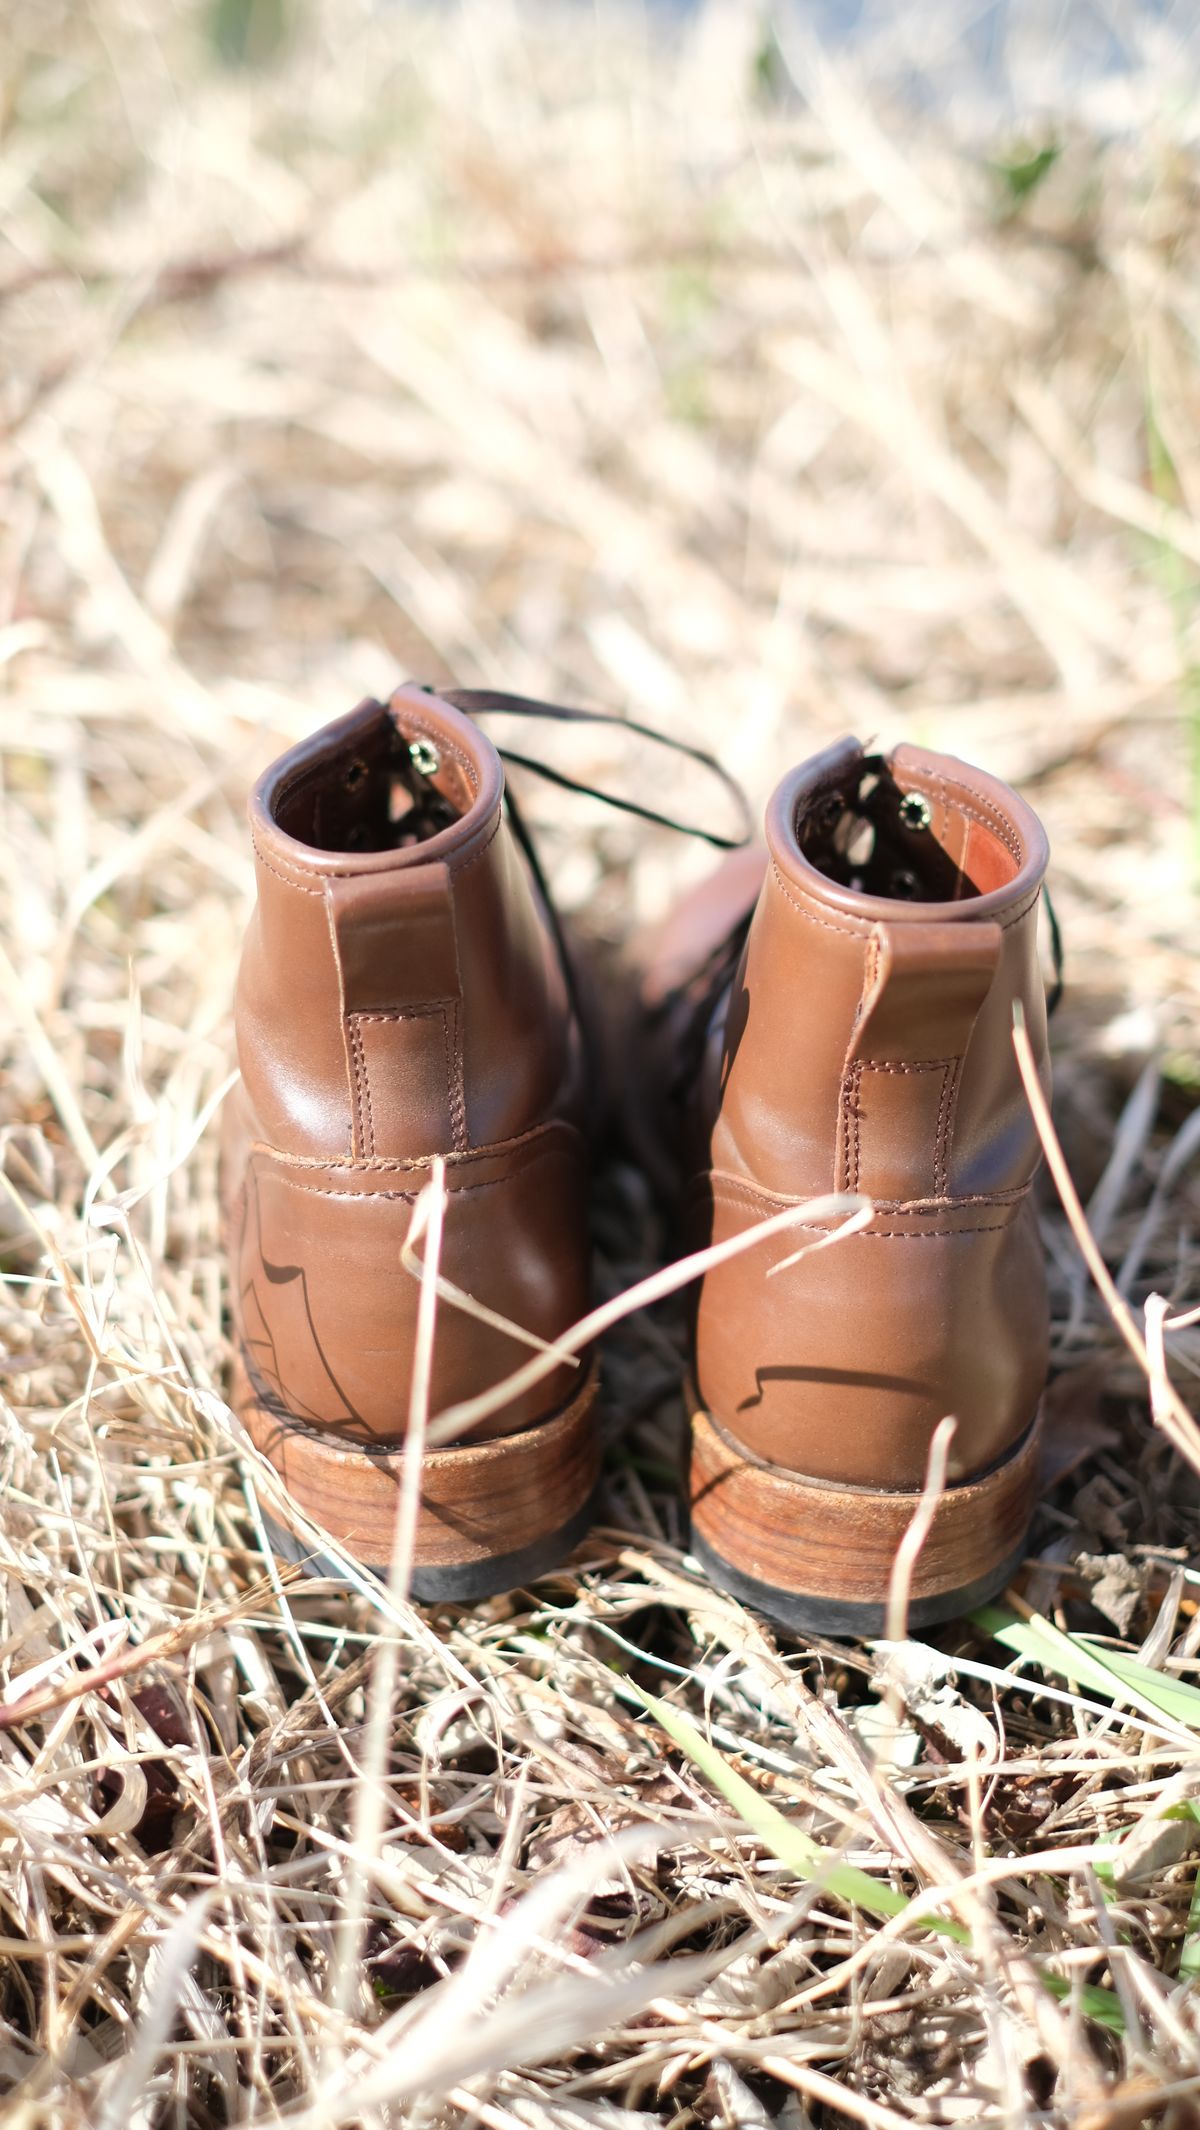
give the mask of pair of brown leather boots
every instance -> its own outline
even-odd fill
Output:
[[[911,1576],[910,1624],[949,1618],[1003,1586],[1019,1559],[1036,1492],[1036,1419],[1048,1349],[1044,1272],[1030,1192],[1038,1149],[1011,1042],[1015,1002],[1045,1073],[1045,1004],[1035,935],[1047,844],[1032,810],[995,779],[909,746],[871,758],[849,739],[786,776],[768,806],[765,850],[739,850],[661,932],[643,970],[634,1031],[620,1044],[649,1163],[673,1192],[681,1248],[719,1244],[834,1192],[870,1201],[865,1226],[831,1240],[846,1210],[814,1208],[711,1266],[699,1284],[693,1351],[689,1488],[694,1549],[715,1582],[791,1627],[879,1633],[898,1547],[913,1520],[938,1422],[955,1417],[946,1481]],[[241,1081],[228,1103],[225,1166],[238,1356],[233,1404],[299,1512],[281,1544],[311,1559],[316,1525],[372,1569],[390,1560],[412,1379],[421,1270],[401,1257],[432,1156],[446,1163],[441,1275],[475,1305],[441,1299],[432,1354],[431,1413],[466,1412],[587,1312],[589,1147],[595,1042],[526,835],[514,836],[499,755],[462,704],[411,685],[340,720],[272,765],[250,804],[259,900],[244,949],[236,1012]],[[474,1600],[553,1568],[587,1530],[597,1481],[596,1364],[561,1359],[474,1425],[423,1454],[412,1589],[421,1600]]]

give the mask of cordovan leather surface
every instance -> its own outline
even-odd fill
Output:
[[[692,1192],[689,1241],[722,1240],[786,1205],[838,1188],[866,1194],[876,1207],[869,1229],[768,1278],[768,1271],[816,1235],[788,1232],[710,1272],[701,1286],[696,1319],[696,1374],[701,1401],[730,1435],[761,1459],[817,1480],[885,1489],[920,1488],[933,1429],[949,1413],[957,1420],[949,1476],[959,1482],[1000,1459],[1028,1428],[1044,1383],[1048,1333],[1044,1269],[1030,1191],[1039,1153],[1012,1046],[1013,1003],[1019,1000],[1040,1070],[1048,1079],[1044,991],[1037,950],[1037,907],[1048,854],[1043,831],[1029,807],[999,782],[948,757],[901,746],[890,759],[897,783],[928,798],[932,833],[985,891],[954,902],[898,901],[859,893],[830,881],[804,857],[795,828],[804,808],[853,773],[862,750],[849,739],[785,778],[768,807],[764,879],[725,1013],[719,1082],[710,1095],[708,1160]]]
[[[227,1103],[224,1168],[238,1335],[257,1399],[311,1428],[329,1428],[352,1442],[399,1442],[407,1421],[418,1283],[400,1264],[413,1204],[434,1153],[447,1157],[443,1275],[489,1308],[545,1340],[559,1336],[588,1306],[587,1167],[580,1041],[547,923],[502,813],[502,771],[493,747],[467,718],[423,689],[402,688],[386,706],[368,703],[284,756],[263,777],[250,804],[259,897],[244,946],[234,1017],[242,1082]],[[347,849],[362,792],[383,774],[397,735],[428,738],[441,756],[434,785],[462,814],[426,841],[397,849]],[[439,1310],[431,1392],[432,1411],[488,1388],[528,1359],[530,1347],[444,1301]],[[476,1439],[508,1433],[552,1413],[578,1386],[566,1366],[476,1431]]]

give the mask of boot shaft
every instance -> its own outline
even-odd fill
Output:
[[[854,1189],[885,1205],[990,1197],[1028,1184],[1038,1152],[1012,1046],[1013,1006],[1019,1003],[1039,1067],[1045,1071],[1046,1020],[1037,946],[1037,907],[1048,854],[1044,834],[1030,808],[998,782],[947,758],[903,746],[886,762],[870,759],[849,739],[798,770],[777,789],[767,815],[768,868],[727,1013],[721,1104],[713,1136],[712,1165],[786,1196]]]
[[[586,1311],[588,1292],[583,1048],[554,934],[502,810],[503,776],[496,752],[467,717],[422,689],[403,688],[385,705],[368,703],[283,757],[263,777],[250,804],[259,896],[243,950],[235,1017],[242,1081],[226,1108],[225,1182],[247,1421],[257,1438],[275,1444],[279,1427],[327,1433],[342,1444],[389,1445],[404,1439],[411,1391],[419,1284],[400,1259],[431,1156],[445,1157],[446,1196],[442,1273],[492,1315],[441,1305],[429,1389],[433,1413],[489,1390],[527,1359],[530,1342],[553,1341]],[[491,1438],[535,1424],[578,1391],[579,1374],[566,1366],[492,1416],[477,1432]],[[365,1465],[368,1497],[379,1474]]]
[[[903,747],[885,761],[847,741],[796,772],[779,787],[767,814],[768,868],[728,1002],[718,1110],[696,1202],[701,1240],[725,1240],[794,1202],[840,1190],[867,1196],[875,1208],[867,1230],[787,1265],[827,1229],[796,1229],[722,1264],[704,1279],[698,1305],[695,1369],[702,1407],[747,1455],[829,1486],[901,1491],[921,1487],[933,1431],[947,1414],[957,1421],[948,1470],[957,1484],[1005,1459],[1030,1428],[1045,1379],[1047,1336],[1045,1279],[1030,1189],[1039,1154],[1011,1039],[1018,1004],[1041,1071],[1046,1074],[1046,1016],[1035,929],[1047,844],[1032,811],[1002,785],[950,759]]]
[[[414,1158],[496,1144],[551,1116],[577,1114],[583,1077],[579,1041],[553,940],[502,812],[503,776],[496,752],[466,717],[422,689],[404,688],[386,706],[369,702],[280,759],[262,777],[250,805],[259,899],[244,946],[236,1008],[239,1064],[257,1135],[284,1154],[319,1159]]]

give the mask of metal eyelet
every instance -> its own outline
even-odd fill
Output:
[[[924,794],[914,791],[904,794],[899,803],[898,812],[901,825],[912,831],[924,831],[930,828],[932,820],[932,809]]]
[[[913,900],[918,896],[920,884],[916,875],[908,869],[900,868],[892,874],[889,884],[889,893],[894,899]]]
[[[419,738],[409,742],[408,752],[414,768],[422,777],[431,778],[436,774],[442,764],[438,750],[427,739]]]

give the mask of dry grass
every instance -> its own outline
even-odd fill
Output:
[[[0,177],[4,513],[0,543],[0,1037],[3,1053],[0,1333],[0,2077],[19,2125],[367,2121],[520,2125],[1192,2123],[1200,2099],[1191,1713],[1112,1703],[1069,1643],[1059,1676],[1005,1673],[1011,1652],[971,1625],[897,1650],[785,1646],[707,1588],[684,1554],[671,1470],[678,1421],[678,1322],[640,1319],[613,1337],[606,1519],[568,1573],[474,1612],[425,1612],[282,1577],[261,1544],[256,1471],[228,1427],[212,1112],[227,1081],[227,997],[251,881],[240,810],[251,773],[284,742],[406,671],[626,706],[716,746],[761,800],[785,764],[843,729],[943,743],[1019,780],[1050,823],[1070,989],[1056,1026],[1060,1131],[1102,1247],[1138,1317],[1151,1289],[1178,1311],[1197,1301],[1197,827],[1200,499],[1196,149],[1178,75],[1128,91],[1144,123],[1104,140],[1077,104],[1035,189],[847,86],[748,9],[714,8],[693,25],[482,5],[449,14],[311,0],[287,50],[248,72],[213,59],[211,10],[64,1],[8,12]],[[1147,1390],[1052,1208],[1045,1219],[1056,1304],[1055,1440],[1069,1470],[1043,1509],[1022,1591],[1035,1610],[1185,1683],[1200,1671],[1200,1486],[1151,1421]],[[561,896],[609,940],[665,903],[703,858],[595,808],[540,804]],[[615,1163],[596,1212],[601,1287],[610,1294],[653,1267],[660,1240],[637,1175]],[[357,1790],[380,1627],[399,1675],[373,1804]],[[610,781],[641,773],[606,739],[571,764]],[[1184,1397],[1200,1369],[1195,1325],[1166,1336]],[[832,1876],[812,1841],[872,1882]]]

